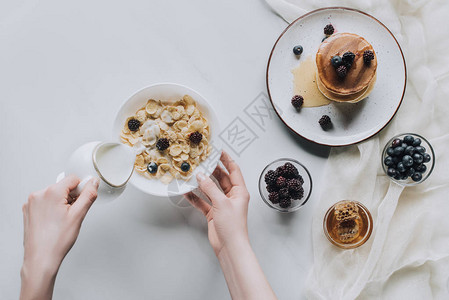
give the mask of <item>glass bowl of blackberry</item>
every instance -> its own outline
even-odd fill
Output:
[[[305,166],[296,160],[287,158],[281,158],[272,162],[265,167],[261,173],[259,180],[259,192],[264,202],[271,208],[283,213],[286,213],[295,211],[302,207],[308,200],[311,194],[312,188],[312,179],[309,172]]]
[[[404,186],[411,186],[416,185],[426,180],[432,172],[435,164],[435,158],[434,151],[430,143],[423,137],[414,133],[406,133],[397,135],[390,139],[384,148],[382,155],[382,166],[385,173],[392,180]]]

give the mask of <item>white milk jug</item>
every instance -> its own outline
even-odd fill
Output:
[[[119,196],[124,190],[128,182],[132,175],[134,168],[134,163],[136,156],[134,150],[130,147],[120,143],[96,141],[84,144],[74,151],[70,157],[64,172],[58,175],[57,181],[59,181],[67,175],[73,174],[79,177],[81,181],[77,188],[71,194],[75,197],[79,195],[86,182],[95,177],[100,178],[100,184],[98,190],[98,199],[103,200],[111,200]]]

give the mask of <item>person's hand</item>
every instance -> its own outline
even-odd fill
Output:
[[[78,236],[83,219],[96,198],[99,181],[98,177],[88,181],[77,199],[72,199],[69,193],[77,187],[81,180],[72,175],[65,178],[58,183],[50,186],[44,190],[32,193],[28,198],[28,202],[23,205],[24,229],[24,261],[21,273],[22,277],[22,284],[21,299],[35,298],[40,299],[51,299],[52,286],[61,262],[74,244]]]
[[[248,205],[250,196],[246,187],[240,168],[227,153],[222,152],[221,160],[228,172],[217,166],[213,173],[222,190],[209,178],[200,173],[197,176],[200,190],[205,193],[212,203],[200,198],[191,192],[185,195],[189,202],[206,216],[208,223],[208,237],[222,268],[232,299],[259,300],[275,300],[276,296],[270,286],[260,266],[249,242],[247,226],[247,219]]]
[[[233,243],[248,243],[247,220],[248,203],[250,196],[247,190],[241,171],[239,167],[226,152],[223,152],[220,159],[228,172],[224,170],[219,166],[214,170],[213,175],[219,183],[222,190],[209,178],[200,172],[197,176],[199,187],[208,197],[211,201],[212,205],[197,196],[191,192],[185,195],[189,202],[206,216],[208,223],[208,237],[217,257],[223,248]]]

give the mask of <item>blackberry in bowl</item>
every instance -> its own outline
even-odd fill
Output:
[[[381,161],[384,172],[390,177],[390,179],[404,186],[411,186],[419,184],[428,178],[432,172],[435,164],[435,158],[434,151],[430,143],[423,137],[414,133],[405,133],[397,135],[390,139],[384,148],[382,155]]]
[[[301,207],[307,202],[311,194],[312,188],[312,180],[309,172],[306,167],[296,160],[287,158],[282,158],[274,161],[267,165],[263,170],[259,179],[259,192],[264,202],[270,207],[280,212],[286,213],[298,210]]]

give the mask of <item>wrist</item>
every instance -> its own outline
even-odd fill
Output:
[[[53,289],[59,267],[60,266],[53,263],[47,263],[43,261],[38,261],[29,259],[24,261],[20,274],[21,274],[21,286],[20,299],[52,299]]]
[[[240,235],[238,235],[234,236],[231,240],[226,242],[223,246],[221,250],[216,253],[217,257],[220,261],[224,256],[230,257],[234,257],[235,255],[239,255],[243,253],[248,251],[252,251],[251,245],[250,244],[248,235],[244,234]]]
[[[35,278],[37,276],[45,278],[50,278],[55,277],[59,269],[60,263],[56,260],[49,259],[36,257],[25,257],[21,270],[21,274],[22,280],[31,278]]]

